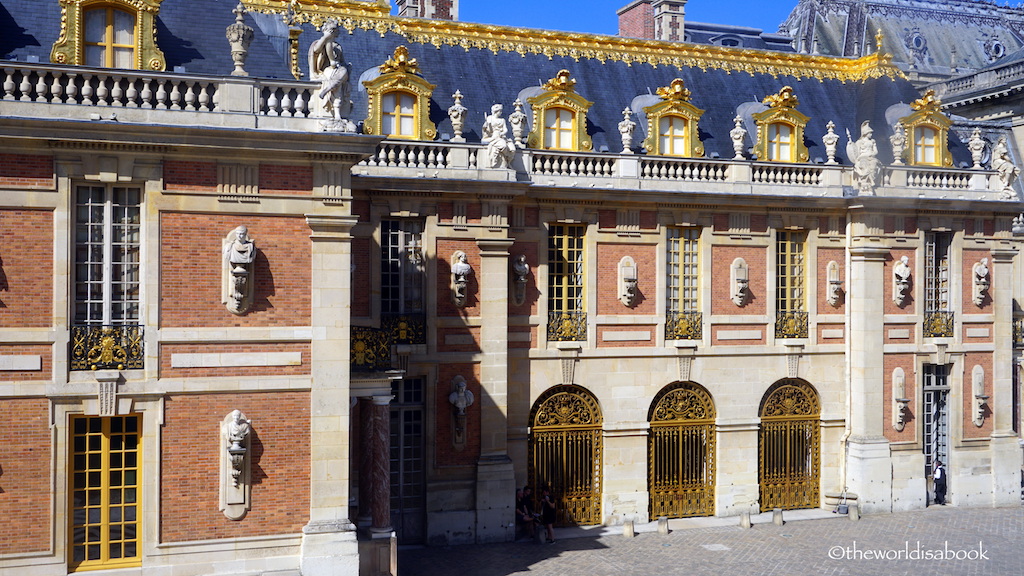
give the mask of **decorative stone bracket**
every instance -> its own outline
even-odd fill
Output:
[[[620,261],[618,265],[618,277],[619,299],[626,307],[631,307],[636,303],[638,278],[636,262],[630,256],[624,256]]]
[[[226,517],[232,520],[242,520],[251,507],[251,423],[241,411],[234,410],[222,420],[220,431],[220,509]]]
[[[474,396],[472,392],[467,389],[467,383],[464,377],[457,375],[451,381],[451,387],[452,391],[449,395],[449,402],[452,407],[452,438],[453,448],[457,451],[464,450],[466,443],[467,410],[474,402]]]
[[[892,374],[892,397],[893,401],[892,408],[892,428],[900,432],[905,428],[906,418],[906,413],[910,400],[906,398],[905,387],[905,375],[902,368],[896,368]]]
[[[984,302],[989,293],[990,285],[990,279],[988,263],[988,258],[984,258],[973,265],[972,282],[972,300],[975,305],[980,307]]]
[[[512,265],[512,299],[514,304],[518,306],[525,303],[526,287],[530,273],[530,267],[526,260],[526,255],[519,255],[514,261]]]
[[[242,315],[251,307],[254,297],[254,265],[256,253],[255,243],[248,235],[248,230],[246,226],[239,226],[230,232],[222,241],[222,302],[232,314]]]
[[[730,270],[730,285],[732,288],[732,300],[736,306],[742,307],[746,303],[749,292],[749,269],[747,264],[743,258],[736,258],[732,263]]]
[[[472,271],[472,267],[468,264],[466,254],[461,251],[455,251],[451,257],[451,280],[452,300],[455,305],[460,308],[464,307],[466,302],[468,278]]]

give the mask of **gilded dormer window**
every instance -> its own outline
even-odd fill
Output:
[[[575,81],[567,70],[561,70],[556,76],[543,85],[545,92],[528,99],[533,113],[533,131],[529,134],[528,143],[530,147],[553,150],[586,151],[592,149],[592,141],[586,133],[586,115],[593,103],[576,94],[574,89]]]
[[[662,102],[643,109],[648,119],[647,137],[644,144],[650,154],[655,155],[686,157],[700,157],[704,155],[704,147],[698,137],[698,122],[704,111],[690,104],[690,91],[686,89],[682,80],[677,78],[668,86],[658,88],[657,95],[662,98]]]
[[[807,162],[809,155],[804,142],[804,130],[809,118],[796,109],[799,103],[790,86],[784,86],[778,94],[767,96],[762,102],[769,106],[768,110],[753,114],[753,118],[758,128],[758,136],[755,151],[758,159],[777,162]]]
[[[376,78],[363,82],[368,94],[368,116],[364,124],[364,133],[382,135],[392,138],[419,140],[433,140],[437,133],[435,124],[429,120],[429,102],[435,85],[429,83],[418,74],[419,68],[416,59],[410,57],[406,46],[398,46],[392,57],[379,67],[381,74]]]
[[[166,67],[165,57],[157,46],[155,38],[155,18],[159,11],[162,0],[60,0],[62,12],[62,28],[58,39],[52,48],[51,59],[55,63],[107,68],[138,69],[163,71]]]
[[[948,149],[948,131],[953,122],[940,110],[941,102],[930,89],[924,96],[911,104],[913,113],[899,120],[906,128],[909,147],[909,164],[917,166],[935,166],[948,167],[952,166],[952,157]]]

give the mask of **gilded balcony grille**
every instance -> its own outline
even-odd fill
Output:
[[[550,312],[548,323],[548,341],[585,341],[587,336],[587,314],[584,312]]]
[[[531,418],[532,425],[529,448],[529,477],[534,487],[550,486],[556,502],[557,512],[556,523],[561,526],[601,524],[602,438],[601,413],[595,398],[583,389],[575,386],[557,386],[545,393],[535,404]]]
[[[87,325],[74,325],[71,330],[70,357],[71,370],[132,369],[140,369],[144,367],[144,354],[143,327],[138,325],[117,325],[113,326]]]
[[[351,345],[350,367],[352,371],[363,372],[385,371],[391,368],[391,344],[388,333],[383,330],[371,327],[351,326]]]
[[[923,329],[924,337],[953,337],[954,323],[954,313],[949,311],[931,311],[925,313],[924,325]]]
[[[702,314],[699,312],[668,312],[666,316],[666,340],[700,340],[702,337]]]
[[[808,313],[801,311],[792,311],[790,312],[779,312],[776,319],[775,328],[775,338],[808,338]]]
[[[1014,346],[1019,348],[1024,347],[1024,317],[1015,317],[1013,320],[1013,338]]]
[[[664,392],[652,408],[648,458],[650,518],[666,517],[673,518],[713,515],[714,511],[715,439],[714,427],[715,409],[709,394],[700,386],[688,382],[678,384]]]
[[[382,330],[387,334],[390,344],[426,344],[426,319],[425,314],[383,314],[381,321]]]
[[[776,508],[787,509],[816,508],[820,502],[820,406],[816,392],[807,383],[797,380],[784,380],[769,389],[761,410],[761,424],[759,434],[759,466],[760,510],[765,511]]]

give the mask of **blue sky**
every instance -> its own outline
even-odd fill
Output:
[[[524,27],[617,35],[617,19],[616,10],[628,4],[630,0],[521,0],[510,2],[499,2],[492,0],[459,0],[459,19],[463,21]],[[767,32],[774,32],[797,4],[798,0],[689,0],[686,6],[686,19],[691,21],[748,26],[762,29]]]

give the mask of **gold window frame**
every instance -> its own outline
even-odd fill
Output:
[[[391,136],[383,133],[384,112],[382,106],[384,95],[395,92],[403,92],[413,95],[415,102],[414,110],[413,131],[411,135],[394,136],[394,138],[406,140],[434,140],[437,135],[436,125],[429,119],[430,98],[436,85],[430,83],[418,74],[419,69],[417,61],[409,56],[406,46],[400,46],[395,49],[393,56],[380,66],[381,75],[374,79],[362,82],[368,93],[368,116],[364,122],[364,134]]]
[[[166,60],[156,41],[155,19],[159,11],[162,0],[60,0],[61,14],[61,31],[51,50],[51,62],[59,64],[76,65],[84,65],[85,60],[84,53],[84,14],[86,10],[106,7],[113,8],[134,14],[136,18],[134,34],[134,68],[141,70],[164,71],[166,67]]]
[[[537,149],[550,149],[544,146],[546,125],[545,120],[547,110],[557,108],[566,109],[573,113],[572,140],[572,146],[568,151],[588,151],[592,149],[592,140],[586,133],[586,124],[587,114],[593,102],[587,100],[576,93],[574,88],[575,80],[570,77],[569,71],[563,69],[553,78],[544,84],[545,92],[527,99],[532,109],[532,129],[528,137],[528,146]],[[559,150],[565,150],[560,148],[549,148]]]
[[[752,115],[757,127],[757,142],[754,149],[759,161],[768,161],[768,151],[771,144],[769,140],[769,127],[774,124],[788,124],[793,128],[791,158],[787,160],[772,160],[773,162],[806,163],[809,158],[809,153],[804,142],[804,133],[809,117],[795,109],[799,102],[791,87],[785,85],[778,94],[767,96],[762,102],[768,105],[769,109]]]
[[[948,133],[953,121],[940,111],[941,101],[935,94],[934,90],[928,90],[924,96],[911,104],[913,113],[899,120],[905,127],[907,134],[907,141],[910,148],[907,153],[908,164],[914,166],[929,166],[952,167],[953,161],[948,145]],[[921,163],[917,161],[918,141],[922,128],[929,128],[936,131],[936,163]]]
[[[651,155],[682,157],[703,157],[705,152],[704,146],[699,138],[698,123],[705,111],[696,107],[690,103],[690,91],[686,89],[682,79],[677,78],[668,86],[658,88],[657,94],[663,101],[643,109],[647,117],[647,137],[643,144]],[[670,117],[681,117],[687,125],[684,130],[685,150],[681,153],[671,153],[661,149],[660,128],[661,120]]]

